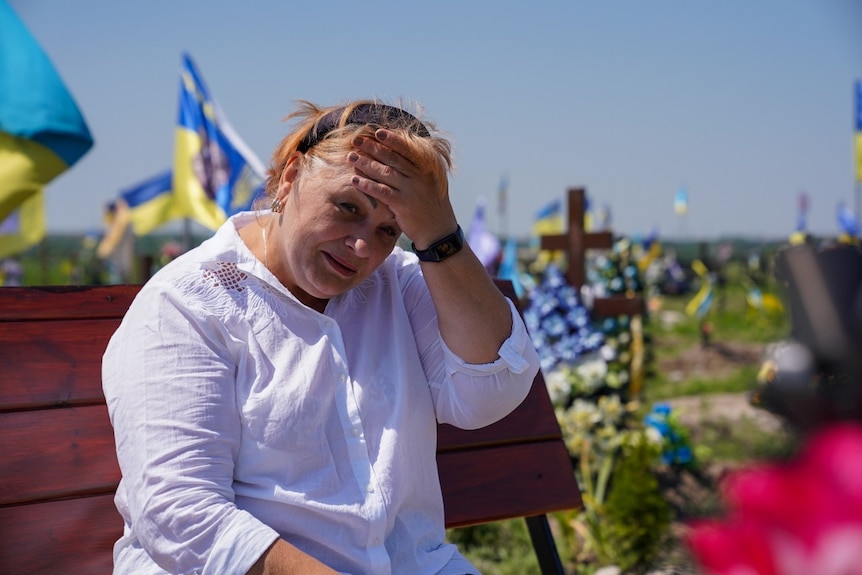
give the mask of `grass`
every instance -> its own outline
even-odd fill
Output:
[[[704,422],[699,429],[697,442],[711,450],[710,460],[727,462],[742,462],[784,459],[796,450],[796,438],[784,429],[776,432],[765,431],[750,419],[743,418],[738,420],[722,419]]]
[[[647,401],[652,402],[677,397],[723,393],[737,393],[751,391],[756,380],[759,367],[753,365],[741,366],[725,377],[718,378],[698,377],[677,382],[669,380],[666,376],[656,376],[653,382],[648,383],[644,395]]]
[[[448,530],[448,540],[457,544],[464,555],[485,575],[540,575],[539,565],[532,547],[525,521],[521,519],[513,519],[494,523]],[[560,542],[558,537],[558,547]]]
[[[718,393],[735,393],[753,390],[760,362],[737,358],[737,365],[696,374],[683,379],[660,367],[683,355],[703,346],[702,332],[705,322],[710,327],[709,342],[719,354],[729,343],[738,347],[729,352],[761,349],[770,343],[784,339],[791,333],[788,313],[755,311],[750,308],[747,297],[751,283],[740,264],[727,266],[727,284],[717,292],[713,304],[705,318],[701,319],[687,315],[685,310],[693,295],[662,297],[660,309],[651,316],[648,326],[652,352],[651,365],[644,388],[644,396],[649,401],[656,401],[672,397]],[[762,289],[764,293],[780,296],[780,285],[770,282]]]

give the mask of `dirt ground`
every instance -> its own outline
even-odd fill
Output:
[[[678,411],[680,422],[690,429],[695,428],[706,420],[734,422],[744,419],[754,422],[757,426],[765,431],[779,431],[782,426],[781,420],[770,412],[752,405],[749,400],[749,393],[731,393],[675,398],[668,400],[672,407]]]
[[[758,344],[731,342],[713,342],[707,346],[697,344],[675,356],[658,362],[657,368],[659,372],[667,374],[672,381],[682,381],[695,378],[704,377],[716,379],[729,374],[734,370],[747,365],[758,365],[761,361],[766,345]]]
[[[757,366],[761,363],[766,346],[761,344],[730,342],[715,342],[707,346],[695,345],[672,358],[660,361],[657,366],[658,371],[669,374],[670,379],[681,381],[701,377],[718,378],[727,375],[744,366]],[[739,421],[745,419],[752,421],[765,431],[778,431],[782,425],[781,420],[770,412],[752,405],[747,392],[678,397],[667,400],[678,412],[681,422],[689,429],[697,428],[703,421]]]

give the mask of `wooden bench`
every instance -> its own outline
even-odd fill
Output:
[[[101,387],[101,358],[108,341],[141,286],[0,288],[0,458],[0,574],[71,573],[78,575],[111,573],[113,544],[122,532],[122,522],[112,500],[120,478],[112,431]],[[469,432],[444,425],[439,426],[438,465],[444,495],[447,527],[458,527],[525,516],[542,573],[564,573],[545,514],[581,506],[580,495],[567,452],[540,372],[528,397],[517,410],[495,425]],[[510,283],[497,282],[503,291],[516,302]]]

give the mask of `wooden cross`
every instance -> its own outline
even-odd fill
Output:
[[[565,250],[567,254],[567,278],[570,283],[579,293],[586,280],[586,268],[585,253],[586,249],[611,249],[613,245],[613,235],[610,231],[586,232],[584,225],[585,203],[585,190],[581,188],[569,188],[568,193],[568,230],[565,234],[541,236],[541,249],[552,250]],[[594,299],[591,312],[594,317],[614,317],[623,315],[631,317],[632,348],[632,359],[629,367],[630,377],[630,393],[635,396],[640,392],[644,379],[644,347],[642,318],[645,308],[643,299],[639,297],[612,296]]]
[[[562,234],[542,236],[540,247],[545,250],[564,250],[567,255],[567,280],[579,293],[586,280],[586,271],[585,250],[590,249],[611,249],[613,245],[613,233],[608,230],[593,232],[587,232],[584,227],[585,201],[585,190],[581,188],[569,188],[567,197],[568,207],[568,228],[566,233]],[[642,298],[636,297],[613,296],[605,298],[595,298],[592,312],[598,317],[609,317],[619,315],[635,316],[643,314],[644,306]]]

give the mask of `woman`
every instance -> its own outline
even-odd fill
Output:
[[[515,308],[499,291],[464,241],[448,196],[449,144],[410,113],[378,102],[362,101],[326,109],[305,102],[292,116],[299,123],[274,151],[266,190],[271,199],[271,212],[243,213],[229,219],[212,238],[164,267],[143,287],[108,346],[103,360],[103,385],[114,430],[122,478],[115,500],[126,527],[114,550],[115,573],[252,573],[449,574],[478,573],[445,538],[443,507],[436,467],[436,422],[477,429],[503,417],[523,400],[538,369],[538,358]],[[395,246],[402,233],[412,240],[416,256]]]

